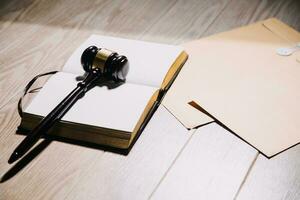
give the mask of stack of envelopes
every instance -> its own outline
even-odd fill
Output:
[[[295,145],[300,142],[300,52],[297,45],[300,41],[300,34],[289,26],[275,19],[269,19],[255,24],[187,43],[183,45],[190,57],[164,99],[163,104],[188,128],[193,128],[214,121],[218,122],[226,127],[238,136],[253,146],[266,156],[271,157]]]

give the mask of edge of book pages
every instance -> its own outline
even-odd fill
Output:
[[[165,94],[170,87],[182,68],[188,57],[186,52],[182,51],[170,67],[166,75],[165,76],[160,88],[154,93],[148,102],[133,131],[134,132],[129,132],[118,130],[94,126],[88,125],[65,121],[61,120],[53,127],[49,131],[48,135],[56,136],[73,140],[78,141],[91,143],[121,149],[129,149],[133,145],[135,141],[141,133],[149,121],[157,108],[161,102]],[[36,115],[24,112],[24,116],[22,118],[20,126],[18,128],[20,132],[26,133],[33,129],[34,127],[43,117]]]

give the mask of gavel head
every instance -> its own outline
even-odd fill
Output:
[[[120,55],[118,53],[102,48],[98,48],[95,46],[90,46],[84,51],[81,57],[81,63],[85,71],[89,73],[90,72],[96,71],[101,73],[101,74],[105,79],[112,80],[115,82],[124,82],[128,73],[129,69],[129,64],[127,59],[126,56]]]

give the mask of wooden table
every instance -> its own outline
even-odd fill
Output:
[[[254,149],[215,123],[204,126],[196,130],[187,131],[162,105],[157,111],[128,156],[57,141],[41,141],[30,156],[15,165],[8,165],[7,161],[10,154],[23,137],[14,133],[20,121],[16,108],[18,99],[26,83],[36,74],[56,69],[60,69],[77,46],[93,33],[172,44],[178,44],[271,17],[276,17],[300,31],[300,2],[296,0],[251,0],[204,0],[184,1],[166,0],[158,1],[144,0],[116,1],[88,0],[56,1],[40,0],[1,0],[0,5],[0,147],[0,177],[10,178],[0,184],[0,199],[164,199],[300,199],[300,145],[296,146],[270,160],[261,155]]]

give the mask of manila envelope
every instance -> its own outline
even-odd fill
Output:
[[[188,60],[164,99],[163,104],[186,128],[192,128],[215,121],[220,123],[266,156],[271,157],[295,145],[300,142],[300,51],[296,52],[289,56],[284,56],[277,54],[278,48],[287,47],[293,47],[300,42],[300,34],[289,26],[273,18],[258,23],[184,44],[185,49],[189,56]]]

